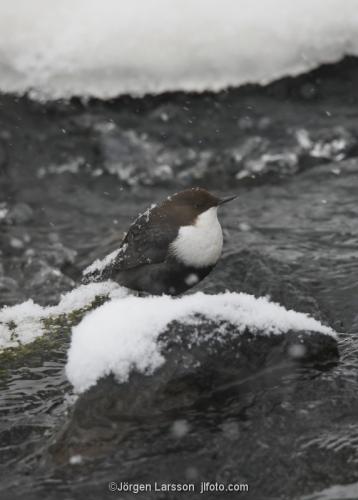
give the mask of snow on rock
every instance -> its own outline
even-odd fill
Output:
[[[44,318],[54,317],[74,311],[79,310],[89,305],[97,296],[122,297],[127,294],[127,290],[113,282],[108,281],[101,283],[92,283],[88,285],[82,285],[75,289],[63,295],[58,305],[45,307],[39,305],[30,300],[20,304],[10,307],[5,306],[0,311],[0,350],[10,347],[14,347],[31,342],[45,333],[43,322]]]
[[[158,340],[159,335],[164,332],[169,324],[175,320],[185,324],[197,324],[198,315],[212,321],[225,321],[235,326],[238,335],[247,329],[254,334],[280,334],[290,331],[318,332],[332,336],[336,335],[331,329],[305,314],[287,310],[283,307],[264,298],[258,298],[242,293],[227,293],[216,295],[209,295],[199,292],[194,294],[176,298],[165,296],[144,298],[129,296],[109,302],[85,316],[81,323],[73,328],[72,340],[68,355],[66,370],[67,376],[77,392],[83,392],[96,383],[98,379],[112,373],[122,382],[127,380],[132,369],[145,373],[151,373],[165,361]]]

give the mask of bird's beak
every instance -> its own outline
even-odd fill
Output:
[[[238,196],[239,195],[234,195],[236,196],[232,196],[224,199],[219,200],[218,206],[219,205],[221,205],[229,202],[237,198]]]

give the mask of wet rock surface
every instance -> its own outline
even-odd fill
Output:
[[[230,482],[249,481],[253,493],[259,491],[253,480],[253,472],[246,465],[247,453],[226,446],[231,439],[235,440],[250,426],[248,414],[259,416],[255,407],[259,393],[269,392],[286,377],[294,379],[310,367],[318,373],[333,367],[339,358],[335,339],[324,334],[305,332],[289,332],[284,335],[253,335],[249,331],[236,336],[234,327],[227,323],[215,324],[204,320],[194,327],[174,322],[160,338],[165,364],[149,376],[134,372],[127,383],[119,384],[111,377],[103,379],[79,398],[74,407],[70,423],[56,437],[49,451],[51,461],[63,467],[66,475],[71,473],[67,465],[74,456],[108,461],[111,455],[115,463],[121,463],[121,479],[132,482],[139,476],[146,482],[151,482],[153,467],[158,467],[162,481],[179,482],[188,476],[190,465],[196,470],[196,483],[211,474],[217,481]],[[126,463],[128,455],[142,457],[138,465]],[[290,475],[298,463],[288,460],[285,473]],[[205,464],[195,463],[195,453],[204,457]],[[162,463],[165,453],[168,453],[169,464]],[[156,494],[147,494],[142,498],[156,498]],[[115,466],[110,473],[116,478],[117,471]],[[281,488],[278,476],[275,488]],[[218,473],[218,457],[217,452],[221,458]],[[290,449],[285,452],[289,459]],[[258,454],[260,462],[265,459]],[[211,448],[214,440],[215,451]]]
[[[222,193],[238,192],[238,201],[220,213],[225,235],[224,254],[217,268],[197,287],[209,293],[229,290],[269,296],[286,307],[308,313],[342,333],[338,337],[339,361],[334,345],[323,343],[321,337],[307,337],[314,360],[291,359],[289,346],[298,344],[292,334],[284,338],[240,339],[241,345],[206,345],[189,352],[185,343],[173,340],[168,363],[152,376],[134,374],[127,384],[119,385],[111,377],[103,380],[72,404],[71,390],[63,372],[71,327],[64,322],[58,330],[59,342],[45,350],[30,352],[1,379],[0,414],[1,497],[24,498],[19,483],[30,498],[96,498],[114,495],[107,491],[109,481],[141,479],[248,482],[250,489],[247,498],[297,498],[334,486],[357,482],[358,341],[357,334],[358,161],[357,156],[357,62],[349,60],[334,68],[327,67],[298,79],[280,81],[265,88],[249,87],[216,94],[191,95],[172,94],[135,100],[128,98],[107,102],[34,103],[25,98],[1,96],[0,187],[0,302],[11,305],[30,298],[44,304],[56,302],[60,293],[77,285],[81,269],[95,259],[115,249],[130,221],[152,203],[185,186],[200,185]],[[218,498],[216,493],[204,498]]]

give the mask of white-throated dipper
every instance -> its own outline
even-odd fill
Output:
[[[201,188],[192,188],[177,193],[167,198],[159,205],[154,205],[138,217],[130,227],[118,250],[114,251],[102,260],[97,260],[83,271],[83,282],[87,282],[111,279],[130,289],[157,295],[165,294],[176,295],[183,293],[203,279],[215,266],[221,254],[223,243],[222,229],[217,217],[217,207],[232,200],[237,196],[221,199]]]

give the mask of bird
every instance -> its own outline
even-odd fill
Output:
[[[83,283],[112,280],[127,288],[140,293],[154,295],[181,295],[208,275],[216,265],[221,255],[223,244],[222,228],[217,216],[218,207],[237,198],[237,195],[222,199],[201,188],[197,187],[184,190],[167,197],[162,203],[153,205],[137,217],[128,230],[118,249],[101,260],[97,260],[83,271]]]

